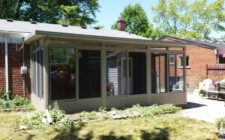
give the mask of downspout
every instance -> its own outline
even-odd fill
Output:
[[[25,87],[26,86],[25,82],[25,78],[26,74],[22,73],[23,85],[23,94],[24,98],[26,98],[26,94]],[[23,53],[22,51],[23,55],[22,53],[23,57],[22,60],[23,58],[22,62],[23,60],[22,67],[25,68],[25,55],[24,51],[25,53],[24,39],[23,37]]]
[[[8,70],[8,38],[5,34],[5,87],[6,85],[5,90],[7,94],[9,91],[9,77],[8,74],[9,76],[8,72],[9,68]]]

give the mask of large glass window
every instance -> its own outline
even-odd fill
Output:
[[[51,74],[50,75],[51,95],[51,100],[56,100],[69,99],[76,98],[75,94],[76,92],[76,75],[77,77],[75,70],[76,66],[75,55],[76,57],[75,49],[69,48],[52,48],[48,51],[50,51],[50,60],[49,58],[50,64],[50,70]]]
[[[43,98],[43,50],[40,49],[40,50],[35,51],[33,54],[33,90],[34,94],[38,97]]]
[[[171,92],[184,91],[184,83],[183,78],[184,68],[180,68],[177,63],[177,61],[180,57],[182,55],[178,54],[172,54],[157,52],[158,53],[154,52],[156,53],[151,53],[151,71],[152,77],[151,81],[152,89],[152,93],[162,93]],[[167,59],[168,57],[168,61]]]
[[[141,52],[130,52],[128,53],[124,51],[108,51],[107,54],[107,95],[110,96],[126,95],[129,93],[130,95],[137,94],[142,94],[146,93],[146,54]]]
[[[177,80],[176,76],[177,77],[176,61],[176,55],[169,55],[170,62],[171,62],[171,58],[175,59],[174,60],[173,62],[175,63],[170,63],[169,68],[169,91],[171,92],[173,90],[173,86],[176,84]]]
[[[166,68],[167,62],[166,55],[167,57],[166,53],[152,53],[151,56],[152,63],[151,64],[152,70],[151,68],[152,78],[152,82],[151,80],[152,86],[152,93],[165,93],[167,90],[167,84],[166,80],[167,76],[166,74],[167,70]]]
[[[184,87],[183,74],[184,71],[183,64],[182,67],[178,66],[177,62],[178,58],[182,58],[181,57],[183,58],[183,56],[180,56],[183,54],[174,54],[176,55],[171,55],[169,56],[174,56],[175,60],[175,64],[174,65],[170,65],[169,70],[169,92],[177,92],[184,91]],[[189,61],[188,57],[185,58],[187,58],[186,61]],[[180,59],[180,61],[183,61],[183,59]]]
[[[129,85],[129,93],[132,94],[141,94],[146,93],[146,54],[141,52],[129,52]]]
[[[100,55],[100,51],[94,50],[79,50],[79,97],[80,99],[87,98],[97,97],[101,97],[101,66]]]
[[[107,58],[107,95],[110,96],[126,95],[127,93],[127,57],[127,53],[122,51],[108,51],[106,56]]]

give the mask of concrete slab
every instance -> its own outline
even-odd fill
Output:
[[[193,93],[191,94],[187,94],[187,99],[188,103],[187,105],[187,109],[183,109],[181,112],[183,116],[192,118],[196,119],[201,120],[212,123],[216,123],[215,122],[217,118],[225,117],[225,110],[224,101],[222,100],[217,100],[205,98],[200,97],[198,94],[199,93]]]

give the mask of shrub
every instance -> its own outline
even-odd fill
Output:
[[[0,108],[26,108],[28,110],[33,110],[34,108],[31,104],[29,100],[24,98],[20,96],[12,96],[11,92],[7,93],[9,94],[4,94],[3,97],[1,92],[0,95],[1,93],[0,97],[1,95],[0,102]],[[6,98],[10,97],[9,98],[9,99]]]
[[[42,124],[42,118],[44,118],[45,117],[43,113],[41,112],[37,113],[36,113],[32,116],[30,117],[32,118],[26,119],[25,118],[24,123],[28,125],[29,128],[39,128]]]
[[[221,118],[219,118],[217,119],[215,124],[218,130],[224,129],[225,127],[225,117]]]
[[[199,93],[201,96],[205,96],[205,92],[206,94],[205,90],[201,89],[200,89]]]

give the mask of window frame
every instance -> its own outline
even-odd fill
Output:
[[[170,65],[174,65],[175,63],[175,55],[170,55],[169,58],[169,63]],[[171,58],[172,58],[172,59],[171,60]],[[172,60],[174,61],[171,61]]]
[[[39,98],[43,99],[44,98],[43,79],[43,64],[44,66],[43,61],[43,48],[41,47],[39,47],[35,49],[34,50],[32,53],[32,67],[33,71],[32,72],[33,78],[32,82],[33,81],[32,87],[33,89],[32,88],[33,92],[32,90],[33,95],[34,95]]]
[[[186,56],[186,68],[190,68],[190,60],[189,56]],[[179,56],[179,67],[177,68],[183,68],[184,66],[182,65],[183,61],[182,63],[183,59],[182,60],[183,56]]]
[[[127,68],[126,71],[127,76],[126,77],[126,94],[122,95],[112,95],[114,96],[105,95],[109,98],[117,97],[128,96],[142,95],[146,95],[147,93],[147,77],[146,80],[146,93],[142,93],[132,94],[130,92],[130,88],[129,83],[130,79],[129,77],[130,71],[132,72],[132,70],[130,70],[130,61],[133,58],[129,57],[129,53],[141,53],[145,54],[146,60],[147,58],[147,52],[145,50],[137,49],[130,49],[122,48],[124,49],[118,48],[120,49],[116,48],[107,47],[105,51],[106,53],[108,52],[115,51],[115,52],[119,51],[127,53],[126,54],[126,58],[125,56]],[[146,71],[146,77],[147,75],[147,66],[145,63]],[[106,60],[106,67],[105,67],[107,70],[107,58],[105,58]],[[106,87],[108,83],[107,81],[107,78],[105,80],[106,80]],[[106,72],[106,78],[107,76],[107,74]],[[108,94],[107,92],[106,90],[106,94]],[[133,66],[135,65],[133,64],[132,64]],[[147,59],[146,62],[147,64]]]

